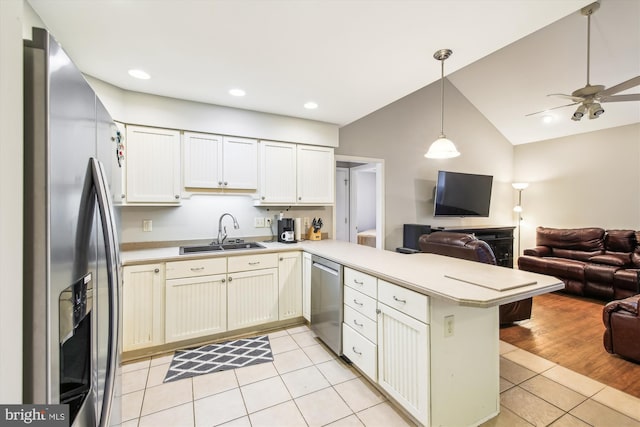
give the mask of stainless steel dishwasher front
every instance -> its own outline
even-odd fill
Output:
[[[343,265],[312,254],[311,285],[311,328],[322,341],[338,356],[342,356],[342,332],[343,310]]]

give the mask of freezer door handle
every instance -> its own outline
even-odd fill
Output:
[[[99,422],[100,427],[108,427],[113,400],[118,359],[119,314],[119,262],[118,241],[111,199],[103,164],[95,158],[91,158],[90,161],[97,202],[100,214],[102,231],[104,236],[109,298],[109,337],[107,366],[101,414]]]

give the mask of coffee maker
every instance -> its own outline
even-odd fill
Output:
[[[283,218],[278,220],[277,228],[278,234],[278,242],[289,243],[295,243],[295,233],[294,218]]]

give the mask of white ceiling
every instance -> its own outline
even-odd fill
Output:
[[[453,84],[514,144],[523,143],[640,122],[640,102],[604,103],[605,114],[595,120],[570,121],[575,106],[554,110],[557,120],[546,125],[539,116],[524,117],[529,113],[570,102],[544,96],[549,93],[570,93],[586,84],[586,19],[578,11],[592,0],[159,0],[27,0],[83,72],[124,89],[196,101],[329,122],[343,126],[433,82],[440,78],[440,64],[432,56],[437,49],[450,48],[454,54],[445,62],[445,72]],[[609,87],[640,74],[640,0],[603,0],[592,21],[591,83]],[[149,80],[135,80],[126,73],[131,68],[142,68],[153,77]],[[239,87],[248,93],[240,99],[228,94],[228,89]],[[306,111],[302,105],[309,100],[319,103],[319,109]],[[624,93],[640,93],[640,88]]]

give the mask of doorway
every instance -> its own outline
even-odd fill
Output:
[[[384,163],[383,159],[377,159],[336,155],[336,200],[334,224],[336,224],[336,239],[384,249]]]

